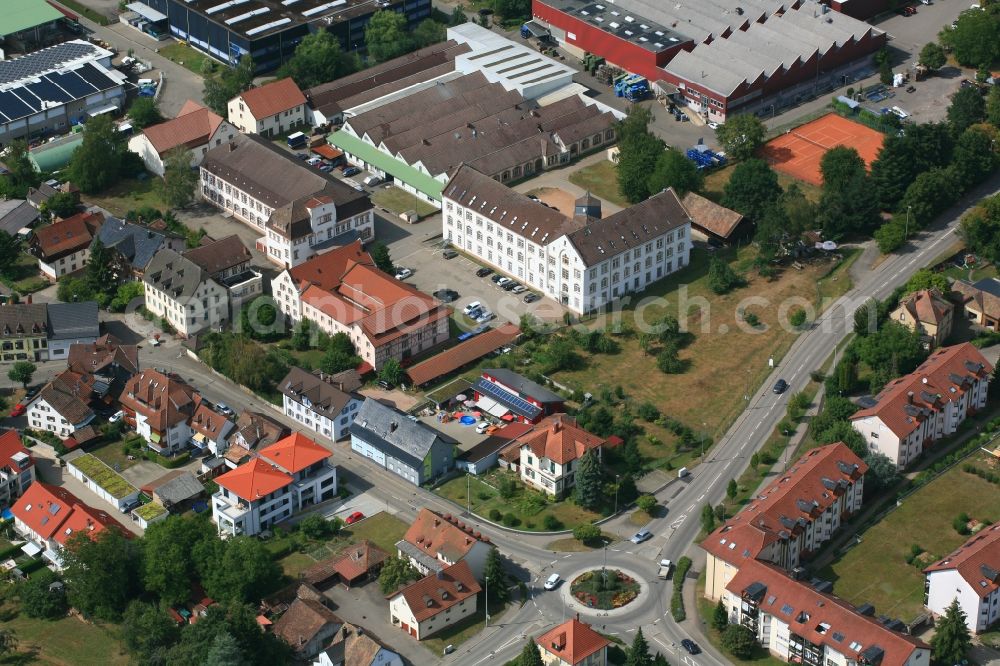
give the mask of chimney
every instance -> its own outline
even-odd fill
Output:
[[[434,526],[436,527],[440,525],[440,520],[437,518],[435,518],[434,521]]]
[[[557,420],[553,424],[550,430],[554,433],[558,433],[561,429],[561,422]]]
[[[394,421],[390,423],[390,432],[394,432],[398,428],[398,424]]]
[[[907,394],[907,402],[912,405],[914,397],[914,392],[910,390]]]
[[[929,383],[928,382],[928,378],[927,377],[923,377],[922,379],[922,383],[925,384]]]

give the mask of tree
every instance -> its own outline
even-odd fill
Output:
[[[509,20],[524,18],[530,18],[531,14],[531,4],[530,0],[493,0],[493,7],[496,13],[504,19]]]
[[[939,664],[959,664],[963,662],[971,646],[971,639],[966,622],[966,616],[956,597],[948,607],[945,613],[937,622],[935,626],[935,634],[930,641],[932,649],[932,659]]]
[[[491,548],[488,553],[485,561],[483,573],[484,581],[488,580],[493,586],[491,589],[492,598],[499,603],[506,603],[509,599],[510,594],[507,575],[504,569],[502,556],[497,548]]]
[[[380,588],[384,595],[395,591],[400,587],[410,582],[417,580],[421,577],[420,573],[416,570],[408,560],[395,556],[390,556],[385,560],[379,578],[379,582]]]
[[[956,199],[961,189],[955,168],[950,166],[945,168],[935,168],[920,174],[907,189],[899,206],[899,211],[895,216],[904,226],[904,234],[908,235],[914,231],[928,225]],[[909,212],[909,221],[905,220]]]
[[[179,630],[171,618],[164,609],[153,604],[133,600],[125,610],[122,623],[122,633],[127,647],[139,663],[152,663],[151,657],[174,644],[179,636]]]
[[[430,18],[421,21],[412,32],[412,37],[414,44],[417,48],[422,48],[446,40],[446,26]]]
[[[947,111],[947,118],[955,136],[959,135],[970,126],[983,120],[985,116],[985,101],[978,88],[974,86],[962,87],[953,95],[951,103]]]
[[[219,115],[226,117],[227,113],[228,101],[251,87],[256,69],[253,59],[248,55],[244,55],[235,67],[223,67],[216,73],[204,78],[203,98],[206,106]]]
[[[900,475],[895,463],[882,453],[875,451],[866,451],[863,458],[869,469],[865,476],[865,482],[864,487],[866,494],[870,492],[873,496],[894,486],[900,480]]]
[[[355,55],[344,52],[337,37],[327,30],[319,30],[305,36],[296,48],[293,56],[279,69],[279,76],[292,78],[300,89],[310,88],[343,77],[360,69],[360,63]]]
[[[37,369],[36,365],[29,361],[16,361],[7,374],[8,378],[14,382],[20,382],[25,389],[31,381],[33,376]]]
[[[599,507],[602,502],[601,481],[602,476],[601,463],[592,449],[586,451],[580,460],[576,474],[576,484],[574,490],[574,495],[577,503],[582,507],[593,510]]]
[[[992,11],[966,11],[960,13],[953,29],[945,29],[939,34],[942,46],[951,48],[954,56],[961,65],[967,67],[978,67],[983,64],[990,64],[1000,56],[1000,24]]]
[[[705,504],[702,509],[701,516],[701,527],[704,532],[709,533],[715,529],[715,516],[711,504]]]
[[[947,58],[944,49],[938,44],[934,42],[930,42],[925,45],[920,52],[919,57],[919,62],[930,69],[939,69],[946,64]]]
[[[827,237],[836,238],[849,233],[863,232],[878,225],[879,215],[876,195],[869,183],[865,163],[855,149],[842,146],[838,146],[826,152],[821,160],[820,167],[824,182],[818,218]]]
[[[713,612],[712,621],[712,626],[720,632],[725,630],[729,623],[729,618],[722,599],[720,598]]]
[[[517,661],[517,666],[543,666],[543,662],[539,650],[539,648],[534,638],[529,638],[522,650]]]
[[[384,62],[412,50],[413,41],[406,29],[407,20],[404,15],[391,10],[382,10],[374,13],[365,29],[365,39],[368,55],[377,62]]]
[[[627,650],[625,666],[652,666],[653,661],[649,651],[649,646],[640,627],[637,631],[631,645]]]
[[[42,569],[32,574],[28,580],[18,584],[17,590],[20,599],[21,609],[29,618],[54,619],[65,616],[68,610],[65,589],[57,575],[48,569]]]
[[[1000,86],[993,85],[990,89],[986,99],[985,108],[986,119],[992,126],[1000,128]]]
[[[327,346],[326,353],[321,362],[321,368],[324,372],[333,374],[358,367],[363,360],[357,353],[349,336],[341,332],[333,335]]]
[[[311,342],[311,325],[308,319],[302,319],[293,331],[290,343],[295,350],[302,351],[308,349]]]
[[[888,321],[877,331],[858,339],[856,346],[859,359],[869,366],[876,375],[884,376],[884,381],[912,372],[928,354],[921,343],[919,334],[893,321]]]
[[[152,524],[146,530],[144,540],[144,574],[143,579],[146,589],[155,594],[169,606],[183,603],[190,597],[192,585],[199,580],[193,553],[200,542],[219,539],[211,523],[203,519],[173,516]]]
[[[658,503],[656,497],[650,494],[644,494],[637,498],[636,504],[639,509],[647,514],[651,515],[657,506]]]
[[[395,275],[396,269],[391,259],[387,246],[381,242],[377,242],[370,248],[369,253],[377,268],[388,274]]]
[[[735,479],[731,479],[727,485],[727,495],[730,500],[734,500],[738,493],[738,485]]]
[[[123,276],[119,275],[116,269],[115,261],[116,251],[106,247],[100,238],[95,238],[90,248],[90,255],[86,266],[85,279],[90,285],[94,285],[98,288],[106,288],[117,284]]]
[[[671,666],[667,660],[661,653],[657,652],[653,659],[653,666]]]
[[[244,654],[236,640],[229,632],[224,632],[216,636],[212,644],[211,648],[207,653],[201,666],[240,666],[246,662]]]
[[[66,218],[75,214],[79,206],[75,195],[68,192],[57,192],[42,204],[44,211],[51,216],[62,218]]]
[[[191,166],[193,157],[191,151],[183,147],[171,149],[164,157],[164,173],[159,185],[161,196],[172,207],[183,207],[190,203],[194,197],[198,181],[198,173]]]
[[[963,216],[960,225],[960,234],[969,249],[994,263],[1000,262],[1000,196],[995,195],[985,199],[977,206]]]
[[[776,174],[767,163],[753,157],[735,166],[729,181],[725,185],[722,204],[739,212],[754,221],[762,216],[769,206],[778,201],[782,193]]]
[[[744,281],[742,279],[727,262],[715,256],[710,259],[708,278],[708,282],[709,286],[713,292],[720,295],[725,294],[734,289],[743,285]]]
[[[759,467],[760,461],[760,457],[758,453],[754,452],[750,458],[750,466],[755,470]]]
[[[155,124],[160,123],[163,119],[159,110],[155,99],[151,97],[137,97],[128,110],[127,115],[133,126],[137,129],[142,129]]]
[[[257,601],[268,593],[281,578],[280,569],[261,542],[253,537],[238,536],[224,541],[217,539],[203,541],[195,546],[194,558],[204,589],[209,596],[218,601],[244,602]]]
[[[65,581],[69,603],[86,616],[112,621],[119,619],[127,603],[138,595],[141,590],[140,582],[141,561],[140,545],[136,540],[127,539],[117,528],[100,531],[93,540],[85,530],[77,531],[68,540],[63,553]]]
[[[463,5],[459,4],[453,10],[449,19],[449,27],[455,27],[467,23],[468,21]]]
[[[104,113],[87,119],[84,127],[83,140],[73,153],[66,169],[69,179],[85,193],[90,194],[96,193],[107,188],[121,176],[124,162],[122,157],[127,151],[125,136],[115,128],[110,117]]]
[[[11,142],[2,160],[7,167],[8,173],[0,177],[0,195],[4,195],[8,198],[25,198],[29,188],[36,187],[41,181],[41,174],[35,170],[34,166],[29,157],[29,150],[28,145],[23,139],[16,139]]]
[[[936,289],[946,294],[950,289],[950,284],[946,276],[942,273],[933,272],[929,269],[923,268],[915,272],[906,283],[905,290],[908,293],[928,289]]]
[[[599,526],[587,523],[583,523],[574,527],[572,531],[574,538],[582,543],[592,542],[600,538],[602,533]]]
[[[729,118],[716,131],[716,137],[730,158],[741,160],[749,160],[763,143],[767,132],[766,126],[759,118],[752,114],[740,114]]]
[[[954,171],[962,190],[967,190],[972,186],[984,181],[997,167],[997,153],[995,149],[996,143],[1000,135],[996,127],[985,124],[976,124],[965,130],[959,137],[954,150],[954,159],[950,168]],[[953,200],[957,199],[958,192],[954,191],[949,199]]]
[[[674,148],[668,148],[661,153],[654,166],[653,171],[649,174],[647,188],[651,195],[672,187],[677,193],[679,197],[689,192],[701,190],[703,182],[703,175],[694,162]]]
[[[721,637],[721,645],[736,658],[745,660],[751,657],[757,644],[755,635],[751,629],[739,624],[733,624],[726,627],[723,631]]]
[[[616,129],[619,149],[616,173],[619,189],[624,197],[631,203],[640,203],[652,194],[650,187],[651,181],[650,176],[654,171],[666,147],[663,141],[649,131],[652,115],[649,109],[635,105],[629,111],[627,116],[619,122]]]
[[[883,145],[871,167],[871,181],[877,193],[880,207],[884,210],[895,210],[907,188],[919,174],[935,166],[946,166],[951,160],[954,140],[949,127],[942,123],[909,124],[903,128],[901,135],[894,133],[886,135]]]
[[[379,371],[379,376],[380,380],[384,381],[394,386],[398,385],[404,377],[404,370],[397,360],[393,358],[388,358]]]
[[[0,229],[0,274],[6,275],[10,275],[14,268],[21,251],[21,244],[18,238]]]

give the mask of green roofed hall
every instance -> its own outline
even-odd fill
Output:
[[[44,0],[3,0],[0,16],[0,37],[4,37],[33,29],[62,18],[63,14]]]
[[[350,134],[342,131],[332,133],[328,137],[328,142],[333,145],[356,158],[393,177],[397,182],[406,184],[439,202],[442,198],[443,183],[411,166],[379,150],[375,147]]]
[[[67,463],[79,470],[96,485],[116,499],[121,499],[133,494],[138,494],[138,489],[98,458],[90,454],[84,454]]]

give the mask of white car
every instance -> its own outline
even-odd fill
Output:
[[[399,280],[403,280],[409,277],[413,274],[412,270],[408,268],[397,268],[395,275],[395,279]]]
[[[901,119],[905,120],[905,119],[909,118],[910,114],[904,110],[897,106],[893,106],[890,110],[892,113]]]
[[[115,423],[121,420],[124,416],[124,411],[120,410],[114,414],[108,419],[110,423]]]
[[[494,319],[496,315],[490,311],[487,310],[480,313],[476,318],[476,322],[481,324],[486,323]]]
[[[522,293],[528,289],[523,285],[517,285],[517,286],[511,289],[511,293],[518,294]]]
[[[663,558],[665,559],[661,559],[659,565],[664,568],[668,570],[672,567],[672,561],[669,559]]]
[[[152,338],[149,340],[149,344],[154,347],[157,347],[162,344],[161,340],[156,338]]]
[[[500,277],[496,282],[497,287],[501,287],[505,284],[511,281],[511,279],[507,277]]]
[[[544,584],[544,590],[553,590],[558,586],[561,581],[559,574],[553,573],[546,581]]]
[[[491,424],[487,421],[482,421],[477,425],[475,430],[477,434],[484,434]]]
[[[471,316],[473,313],[482,309],[482,305],[479,301],[475,301],[470,303],[463,309],[463,313],[468,316]]]
[[[707,124],[708,127],[714,130],[718,129],[719,125],[718,123],[713,121],[709,121]]]

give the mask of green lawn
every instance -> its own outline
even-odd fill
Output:
[[[595,541],[582,542],[576,539],[571,536],[555,540],[546,544],[545,549],[554,552],[589,552],[603,547],[614,542],[617,538],[606,532],[602,532],[601,537]]]
[[[459,622],[446,628],[430,637],[420,642],[434,654],[443,654],[443,649],[449,645],[458,646],[482,631],[485,627],[485,621],[483,593],[480,593],[477,603],[476,610],[474,614]],[[489,606],[489,614],[494,623],[498,622],[500,617],[505,609],[506,604],[499,604],[491,599]]]
[[[206,62],[212,63],[213,67],[217,64],[210,57],[188,45],[178,42],[159,48],[159,54],[172,61],[181,65],[199,75],[203,75]]]
[[[501,498],[494,487],[475,477],[458,477],[434,489],[435,493],[453,501],[463,507],[467,507],[467,485],[471,490],[472,499],[471,504],[472,511],[482,517],[488,518],[491,510],[496,509],[506,516],[510,514],[518,520],[518,524],[511,525],[504,521],[508,526],[529,531],[547,531],[543,522],[546,515],[551,515],[561,522],[563,529],[569,529],[578,524],[591,523],[600,518],[600,514],[582,508],[570,499],[554,502],[547,501],[542,493],[526,489],[519,482],[517,494],[509,499]],[[497,474],[510,473],[494,470],[484,478],[491,479]]]
[[[128,460],[128,455],[123,450],[123,441],[119,439],[114,441],[102,444],[95,448],[90,450],[89,453],[102,461],[110,467],[119,471],[126,469],[133,466],[139,462],[138,457],[134,460]]]
[[[40,275],[40,271],[37,259],[26,252],[22,252],[13,266],[3,277],[3,282],[14,290],[23,295],[38,291],[50,285],[49,281]]]
[[[408,211],[416,210],[417,214],[422,218],[437,213],[439,209],[408,192],[394,186],[381,186],[371,196],[372,202],[398,215]]]
[[[300,572],[317,562],[333,555],[348,545],[367,539],[389,554],[396,554],[395,544],[402,539],[408,527],[407,523],[385,512],[380,512],[351,526],[345,527],[337,536],[325,541],[306,541],[302,548],[305,552],[296,550],[280,558],[278,562],[286,576],[296,578]],[[300,534],[296,533],[279,537],[274,537],[266,542],[266,547],[272,552],[280,551],[288,540],[300,538]]]
[[[877,612],[909,622],[923,612],[924,577],[918,566],[906,564],[905,559],[914,544],[924,548],[928,553],[918,560],[925,566],[949,553],[962,544],[968,537],[959,535],[952,526],[953,518],[965,511],[972,519],[995,521],[1000,520],[1000,487],[962,470],[963,462],[905,499],[901,506],[861,535],[863,541],[817,574],[820,578],[833,581],[835,594],[855,604],[872,603]],[[966,461],[980,466],[987,466],[987,454],[979,452]]]
[[[590,192],[595,196],[623,208],[629,205],[619,190],[615,165],[607,159],[577,170],[570,174],[568,178],[570,182]]]
[[[119,181],[109,189],[97,195],[85,196],[85,200],[89,203],[103,207],[115,215],[121,217],[125,216],[128,211],[148,206],[163,211],[170,208],[161,197],[156,186],[158,179],[154,177],[150,177],[143,179],[124,179]]]
[[[706,174],[703,195],[717,202],[721,200],[725,186],[737,165],[731,164],[720,169],[713,170]],[[776,172],[779,184],[783,189],[787,189],[793,183],[798,185],[806,198],[815,203],[819,201],[822,191],[820,187],[794,178],[781,172]]]
[[[77,617],[69,617],[53,621],[31,619],[23,614],[3,623],[5,628],[14,630],[18,643],[18,654],[32,655],[22,661],[19,657],[9,657],[1,663],[33,663],[51,666],[126,666],[130,661],[118,634],[120,629],[116,625],[90,624]]]

